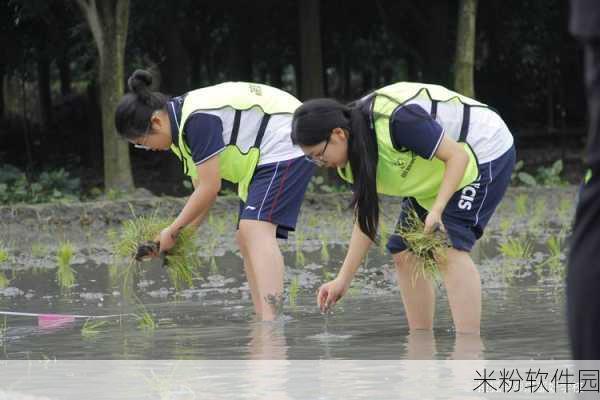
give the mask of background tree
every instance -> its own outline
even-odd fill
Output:
[[[300,71],[299,98],[306,99],[318,97],[323,97],[324,92],[323,87],[323,68],[322,61],[320,21],[320,0],[298,0],[299,17]]]
[[[131,169],[128,143],[120,140],[115,132],[114,123],[114,114],[117,104],[124,92],[124,58],[129,18],[129,0],[76,0],[82,10],[96,43],[99,58],[98,63],[102,117],[104,174],[104,184],[106,189],[116,188],[122,190],[130,191],[134,188]]]
[[[474,73],[475,48],[476,30],[476,20],[477,0],[460,0],[458,11],[458,26],[456,44],[455,69],[454,90],[469,97],[475,97],[475,93],[473,77]]]

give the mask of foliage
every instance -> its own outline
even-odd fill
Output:
[[[69,173],[62,168],[54,170],[43,172],[34,179],[28,179],[25,173],[13,166],[8,164],[0,165],[0,204],[8,204],[24,202],[27,203],[40,203],[56,201],[75,200],[79,198],[80,190],[79,178],[72,178]]]
[[[513,183],[528,186],[561,186],[566,184],[566,181],[561,178],[561,174],[563,170],[563,160],[556,160],[550,167],[546,167],[542,166],[538,167],[534,174],[527,173],[522,170],[524,164],[522,160],[516,163],[513,171],[512,178]]]

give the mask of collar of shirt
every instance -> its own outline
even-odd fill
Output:
[[[173,98],[167,102],[167,111],[170,121],[171,129],[173,144],[178,145],[179,135],[179,125],[181,121],[181,116],[184,98],[183,96],[179,96]]]

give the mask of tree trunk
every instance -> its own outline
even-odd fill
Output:
[[[51,109],[52,105],[50,83],[50,62],[47,54],[45,50],[41,50],[38,54],[37,69],[37,78],[39,99],[40,115],[40,119],[42,130],[47,129],[51,122]]]
[[[105,190],[116,189],[130,191],[134,188],[131,169],[128,143],[119,139],[114,128],[114,111],[124,91],[124,53],[128,27],[129,11],[129,0],[102,0],[96,4],[96,0],[78,0],[90,27],[99,52],[99,74],[100,100],[102,115],[104,176]]]
[[[299,12],[300,40],[300,74],[299,97],[302,99],[306,99],[318,97],[323,97],[323,72],[321,44],[320,21],[320,0],[298,0]]]
[[[475,96],[473,77],[474,71],[475,40],[476,36],[476,18],[477,0],[460,0],[458,15],[458,23],[455,62],[455,72],[454,89],[458,92],[466,96],[471,97]]]

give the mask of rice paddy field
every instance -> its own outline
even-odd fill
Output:
[[[179,270],[181,280],[173,277],[171,266],[165,267],[159,259],[134,265],[129,258],[114,255],[128,219],[155,216],[168,219],[183,206],[183,199],[146,197],[124,201],[5,207],[0,208],[0,310],[9,312],[68,315],[64,317],[48,316],[0,315],[0,358],[5,359],[433,359],[568,359],[564,289],[566,248],[574,209],[575,187],[511,189],[472,254],[482,276],[483,310],[481,337],[455,335],[443,286],[439,285],[434,332],[409,333],[397,285],[392,258],[383,247],[399,212],[399,199],[384,198],[381,243],[373,247],[346,297],[328,315],[321,314],[316,304],[316,290],[321,283],[335,276],[346,251],[352,223],[348,194],[310,195],[305,200],[297,232],[281,244],[285,259],[285,301],[280,319],[270,324],[254,321],[253,308],[234,234],[237,217],[237,198],[220,198],[189,247],[197,257],[179,264],[194,268]]]

